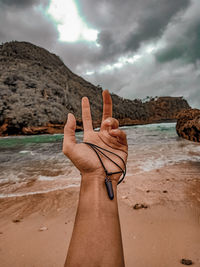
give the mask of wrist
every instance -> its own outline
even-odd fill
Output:
[[[81,174],[81,188],[84,188],[84,190],[95,190],[96,194],[97,192],[98,191],[102,191],[102,190],[106,192],[106,187],[105,183],[106,175],[104,171],[100,172],[96,171],[94,172]],[[111,179],[113,188],[114,191],[118,190],[117,189],[117,180],[113,179]]]
[[[107,191],[105,183],[105,172],[103,175],[99,176],[100,175],[96,173],[90,174],[92,173],[88,174],[82,174],[81,186],[80,190],[79,203],[79,207],[84,211],[82,214],[82,219],[87,219],[95,217],[108,217],[112,216],[117,213],[118,213],[117,204],[117,183],[113,181],[113,185],[114,199],[110,201]]]
[[[81,180],[84,181],[92,182],[95,181],[100,181],[100,180],[102,181],[105,176],[105,173],[103,169],[102,168],[98,168],[93,171],[83,172],[79,173],[81,174]]]
[[[84,183],[85,186],[89,186],[90,184],[95,185],[102,185],[102,182],[105,186],[105,181],[106,175],[104,170],[102,169],[97,169],[97,170],[90,172],[80,173],[81,175],[81,182]],[[115,187],[116,189],[118,181],[121,175],[122,174],[115,174],[111,176],[109,176],[109,178],[112,182],[113,187]]]

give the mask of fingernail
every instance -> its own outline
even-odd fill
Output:
[[[68,115],[67,119],[70,119],[68,118],[72,117],[72,113],[68,113]]]

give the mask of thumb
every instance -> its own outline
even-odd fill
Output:
[[[75,132],[76,128],[76,120],[73,114],[72,113],[68,113],[68,117],[67,122],[64,128],[64,134],[63,149],[63,153],[66,155],[68,155],[69,150],[73,147],[72,146],[76,144]]]

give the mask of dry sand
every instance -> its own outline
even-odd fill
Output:
[[[160,169],[127,177],[124,183],[118,187],[118,199],[126,267],[174,267],[185,266],[180,263],[181,258],[189,259],[193,261],[196,267],[200,266],[200,163],[192,163],[180,164],[164,167]],[[41,194],[23,197],[9,198],[0,200],[0,267],[56,267],[63,266],[65,259],[72,231],[78,199],[78,188],[69,188],[69,189],[51,192],[46,194]],[[137,203],[143,203],[149,207],[136,210],[132,207]]]

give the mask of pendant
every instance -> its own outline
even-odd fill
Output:
[[[114,194],[112,185],[112,181],[107,177],[105,179],[105,183],[108,195],[111,200],[114,198]]]

